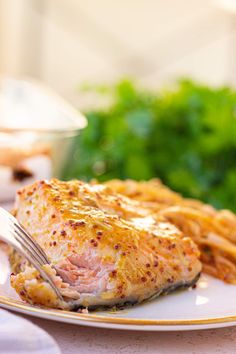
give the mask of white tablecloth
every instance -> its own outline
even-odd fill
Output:
[[[18,353],[27,354],[60,354],[60,350],[54,339],[43,330],[25,319],[19,316],[14,315],[9,312],[4,310],[0,310],[0,354],[20,354]]]
[[[63,354],[232,354],[236,353],[236,327],[232,327],[220,329],[196,331],[184,332],[147,332],[112,330],[84,327],[59,323],[38,319],[33,319],[33,322],[38,325],[52,335],[59,345]]]

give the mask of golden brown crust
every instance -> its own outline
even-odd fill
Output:
[[[71,268],[71,274],[76,271],[71,265],[75,266],[75,262],[86,262],[89,257],[91,264],[95,262],[95,266],[82,265],[92,271],[97,267],[106,270],[107,276],[104,281],[108,284],[97,294],[92,294],[81,301],[84,306],[96,303],[117,302],[123,299],[134,299],[140,302],[172,284],[191,283],[202,269],[198,258],[199,252],[196,246],[190,238],[186,237],[175,227],[161,217],[149,215],[150,209],[139,203],[116,193],[106,186],[88,184],[78,181],[62,182],[54,179],[49,182],[45,181],[38,182],[19,191],[16,206],[16,216],[47,253],[48,257],[55,266],[62,267],[64,272]],[[21,273],[13,278],[12,284],[18,292],[22,292],[23,277]],[[29,301],[43,304],[43,299],[34,298],[29,288],[23,289],[25,299],[30,293]],[[71,277],[72,281],[77,280],[76,276]],[[68,264],[68,260],[74,264]],[[66,286],[62,281],[61,285]],[[48,299],[45,305],[49,304]],[[68,292],[68,287],[64,290]]]

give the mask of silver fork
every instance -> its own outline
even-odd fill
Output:
[[[0,207],[0,239],[10,245],[15,249],[31,263],[38,271],[43,279],[48,282],[56,294],[59,299],[63,301],[63,297],[51,278],[45,271],[42,266],[50,263],[45,253],[38,243],[35,241],[17,220],[17,219],[4,209]]]

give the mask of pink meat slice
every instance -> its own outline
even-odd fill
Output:
[[[63,281],[69,284],[72,289],[77,291],[80,293],[99,293],[104,291],[107,289],[108,281],[108,276],[113,267],[115,267],[110,264],[102,266],[98,259],[94,259],[90,261],[83,256],[73,255],[64,260],[57,264],[56,269],[58,273],[61,277]]]

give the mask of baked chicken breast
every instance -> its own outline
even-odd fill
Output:
[[[80,181],[61,182],[56,179],[48,181],[40,181],[22,189],[18,193],[15,206],[15,215],[18,220],[41,246],[50,260],[51,265],[45,265],[45,269],[53,278],[64,298],[64,302],[59,302],[49,285],[41,279],[37,271],[26,261],[14,253],[11,258],[14,272],[11,277],[11,283],[21,297],[28,302],[56,308],[73,309],[84,308],[93,309],[97,307],[118,306],[137,303],[181,287],[187,287],[193,285],[198,279],[201,269],[201,264],[199,260],[199,250],[193,241],[182,233],[174,226],[159,218],[150,216],[150,212],[143,207],[136,201],[115,193],[107,186],[96,184],[87,184]]]

